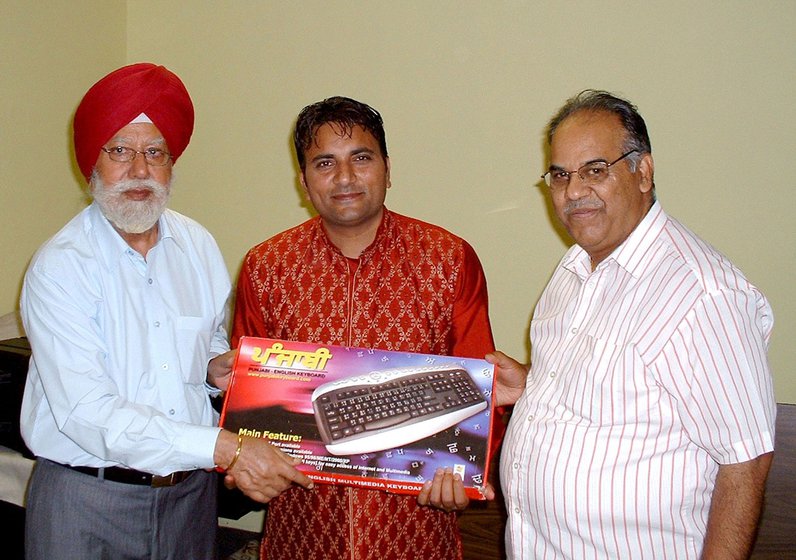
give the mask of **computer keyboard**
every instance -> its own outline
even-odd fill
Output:
[[[314,390],[312,400],[316,422],[322,439],[329,453],[336,455],[350,455],[375,452],[402,446],[429,436],[451,427],[485,409],[488,403],[465,369],[456,365],[383,370],[324,384]]]

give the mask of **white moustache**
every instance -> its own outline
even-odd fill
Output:
[[[599,200],[579,199],[569,202],[564,208],[564,214],[567,215],[579,210],[597,210],[602,209],[604,205]]]
[[[167,192],[167,186],[152,180],[140,180],[135,179],[122,181],[111,186],[106,186],[105,188],[106,192],[113,194],[122,194],[131,190],[136,190],[145,189],[157,195],[161,195]]]

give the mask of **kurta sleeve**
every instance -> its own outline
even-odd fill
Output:
[[[259,289],[256,284],[253,272],[257,265],[255,253],[250,252],[245,258],[237,281],[236,294],[230,341],[232,348],[237,348],[241,336],[268,337],[267,326],[264,307],[259,296]]]
[[[463,246],[463,261],[456,289],[456,294],[453,309],[453,334],[452,355],[464,357],[483,359],[486,354],[494,350],[494,344],[488,312],[488,299],[486,279],[480,262],[473,248],[464,241]]]
[[[453,313],[453,346],[452,355],[457,356],[483,359],[486,354],[494,351],[495,347],[488,312],[488,296],[486,279],[480,262],[474,250],[468,243],[463,242],[464,255],[460,278],[457,284]],[[492,438],[490,447],[492,454],[497,450],[505,433],[507,416],[504,406],[495,409],[492,421]]]

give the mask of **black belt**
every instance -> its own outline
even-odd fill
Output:
[[[160,476],[127,468],[115,467],[95,468],[91,467],[64,465],[68,468],[75,471],[110,481],[128,484],[143,485],[154,487],[165,487],[174,486],[187,479],[194,471],[177,471],[165,476]]]

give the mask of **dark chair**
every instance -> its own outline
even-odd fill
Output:
[[[796,560],[796,404],[777,404],[777,427],[774,458],[766,487],[766,499],[755,546],[751,558],[755,560]]]

